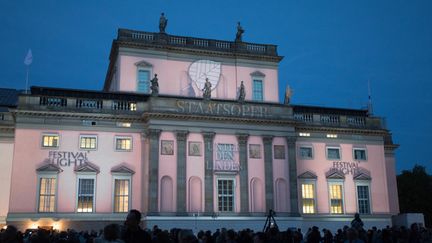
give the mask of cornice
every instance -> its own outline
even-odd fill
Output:
[[[319,132],[332,133],[353,134],[353,133],[357,134],[372,135],[383,136],[387,134],[388,134],[388,130],[378,129],[377,130],[364,128],[365,129],[353,128],[336,127],[332,127],[318,126],[320,127],[314,126],[307,126],[301,125],[303,126],[296,126],[295,128],[298,133],[298,131],[305,132]]]

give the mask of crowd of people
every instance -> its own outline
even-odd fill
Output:
[[[39,229],[27,230],[23,233],[18,231],[16,227],[10,225],[1,231],[0,238],[0,243],[96,243],[136,243],[140,242],[163,243],[259,243],[267,242],[272,243],[378,243],[432,243],[432,230],[413,224],[410,228],[402,227],[389,227],[382,229],[373,228],[368,230],[363,228],[363,223],[358,214],[356,214],[350,225],[333,232],[327,229],[320,230],[317,226],[309,228],[307,232],[302,232],[301,229],[292,229],[282,230],[278,228],[277,224],[272,224],[263,231],[258,232],[248,229],[237,231],[230,229],[223,228],[219,229],[214,232],[208,231],[200,231],[195,235],[191,229],[180,229],[174,228],[169,231],[163,230],[156,226],[151,229],[144,229],[140,228],[141,214],[138,210],[131,210],[126,219],[124,225],[112,224],[107,225],[104,229],[99,232],[93,231],[77,232],[73,230],[61,231]]]

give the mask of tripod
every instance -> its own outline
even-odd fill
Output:
[[[268,214],[263,228],[263,232],[267,232],[270,228],[278,228],[278,226],[274,217],[275,216],[275,212],[271,209],[270,209]]]

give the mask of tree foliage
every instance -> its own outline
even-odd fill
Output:
[[[429,228],[432,224],[432,175],[428,174],[425,167],[419,165],[415,165],[412,170],[404,170],[401,174],[397,176],[398,194],[399,198],[400,212],[403,213],[423,213],[425,217],[425,223]]]

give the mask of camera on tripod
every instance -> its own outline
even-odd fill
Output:
[[[278,226],[274,217],[277,214],[271,209],[270,209],[268,214],[263,228],[263,232],[267,232],[271,229],[275,228],[278,229]]]

